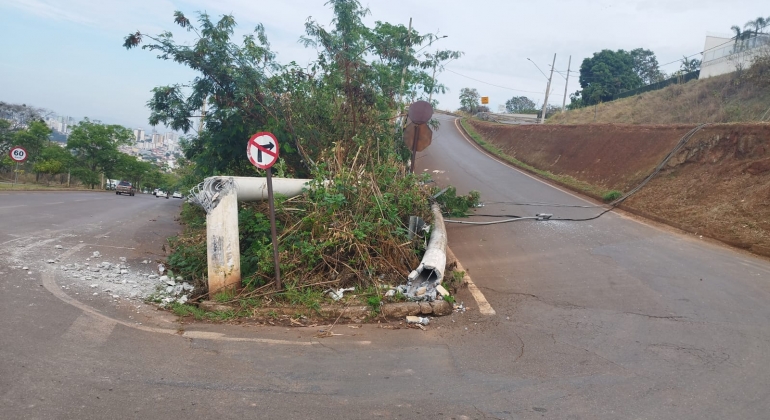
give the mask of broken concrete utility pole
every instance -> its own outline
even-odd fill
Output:
[[[409,274],[407,284],[407,297],[414,300],[425,300],[432,301],[436,299],[437,290],[436,289],[442,282],[446,265],[446,258],[447,236],[443,217],[439,205],[434,203],[432,207],[434,222],[432,226],[430,238],[426,251],[418,267]]]
[[[268,195],[266,178],[254,177],[210,177],[193,189],[190,195],[191,201],[199,205],[206,211],[207,241],[208,283],[209,294],[212,296],[220,290],[237,288],[241,281],[238,217],[238,202],[259,201],[267,199]],[[311,180],[303,179],[273,178],[273,187],[275,192],[288,197],[292,197],[302,194]]]

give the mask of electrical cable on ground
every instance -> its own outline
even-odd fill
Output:
[[[549,214],[539,214],[533,217],[521,217],[496,221],[484,222],[471,222],[445,219],[445,223],[453,223],[475,225],[490,225],[525,220],[554,221],[589,221],[594,220],[613,210],[623,202],[649,183],[667,164],[673,156],[681,150],[697,132],[713,123],[704,123],[697,126],[684,135],[672,149],[661,161],[648,176],[635,187],[625,194],[617,199],[609,203],[609,207],[595,216],[584,218],[554,218]]]

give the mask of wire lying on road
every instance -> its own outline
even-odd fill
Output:
[[[547,214],[539,214],[533,217],[516,217],[503,220],[484,222],[475,222],[452,220],[445,220],[446,223],[452,223],[474,225],[488,225],[513,222],[522,220],[553,221],[589,221],[594,220],[613,210],[623,202],[645,186],[666,166],[672,157],[682,149],[697,132],[712,124],[710,123],[705,123],[697,126],[684,135],[672,149],[661,161],[648,176],[635,187],[625,194],[617,199],[609,203],[609,207],[595,216],[584,218],[554,218]],[[535,202],[530,203],[499,202],[485,202],[488,204],[493,204],[491,203],[539,206],[562,207],[595,208],[603,208],[603,206],[585,206],[569,205],[551,204]],[[477,216],[497,217],[501,216],[483,215]]]

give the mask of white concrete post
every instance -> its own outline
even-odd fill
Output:
[[[239,288],[241,279],[238,218],[238,202],[267,200],[266,178],[250,177],[210,177],[191,191],[190,200],[206,210],[208,283],[210,297],[222,290]],[[273,188],[275,193],[290,197],[300,195],[312,180],[304,179],[273,178]]]
[[[237,196],[236,191],[223,192],[215,209],[206,215],[207,235],[208,289],[211,297],[221,290],[238,288],[241,280]]]

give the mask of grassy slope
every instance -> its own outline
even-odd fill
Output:
[[[765,114],[765,121],[770,120],[770,115],[767,111],[770,106],[770,86],[761,87],[750,77],[752,72],[756,73],[760,67],[690,82],[680,85],[673,85],[657,91],[648,92],[627,98],[601,104],[596,107],[589,107],[558,114],[548,119],[547,124],[623,123],[634,124],[670,124],[716,122],[738,122],[759,121]]]
[[[610,199],[610,195],[614,196],[616,192],[577,179],[568,175],[555,174],[549,171],[536,168],[513,157],[507,154],[495,145],[490,142],[485,140],[464,117],[460,122],[467,134],[472,137],[474,141],[490,153],[515,166],[540,176],[546,179],[554,181],[558,183],[596,198]]]

